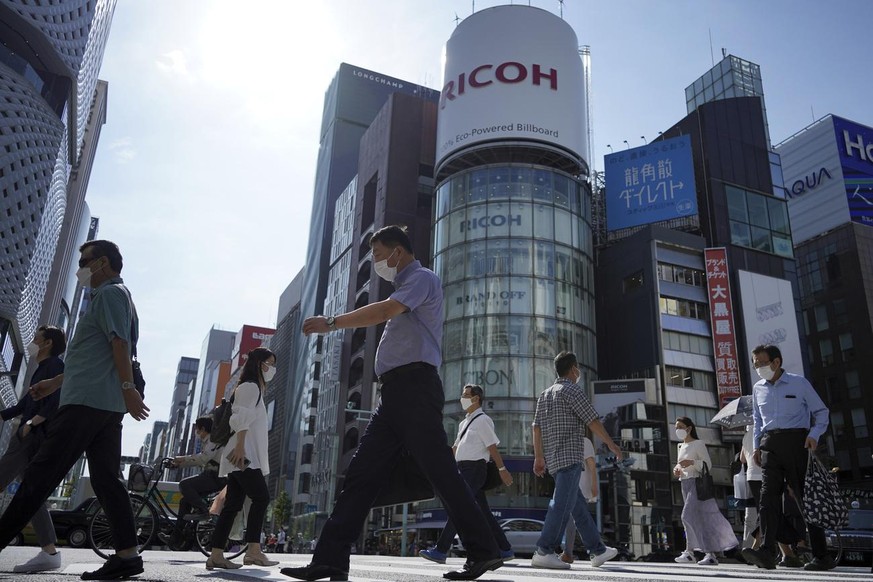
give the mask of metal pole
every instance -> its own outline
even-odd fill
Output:
[[[407,533],[408,511],[408,503],[403,503],[402,518],[402,528],[401,551],[401,556],[403,557],[407,556]]]

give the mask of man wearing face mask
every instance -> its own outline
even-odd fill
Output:
[[[558,546],[565,531],[567,520],[572,518],[591,557],[591,566],[598,567],[618,554],[615,548],[605,546],[588,510],[588,502],[583,495],[579,485],[585,457],[584,444],[586,426],[605,443],[619,460],[622,456],[621,449],[613,440],[602,424],[597,413],[578,383],[582,375],[575,353],[563,351],[554,358],[557,381],[538,396],[533,425],[534,462],[533,471],[538,477],[544,476],[547,469],[554,479],[555,489],[531,563],[533,567],[556,569],[570,569],[570,564],[563,561],[553,550]]]
[[[12,436],[6,452],[0,460],[0,490],[4,490],[9,483],[20,476],[28,464],[35,456],[45,438],[49,423],[57,408],[60,393],[36,402],[28,392],[24,394],[17,404],[0,412],[0,417],[6,421],[18,416],[20,420],[17,432]],[[64,372],[64,364],[59,356],[66,350],[66,339],[63,330],[53,326],[40,326],[27,348],[29,360],[38,362],[30,381],[30,386]],[[55,546],[56,536],[52,520],[45,504],[41,504],[31,519],[41,551],[29,561],[15,566],[13,571],[29,573],[58,569],[61,565],[61,557]]]
[[[304,334],[325,333],[338,329],[376,326],[386,322],[376,353],[374,370],[381,384],[381,399],[347,470],[343,489],[322,531],[309,566],[281,569],[283,574],[302,580],[347,579],[351,546],[358,538],[371,507],[405,449],[411,454],[440,497],[469,555],[463,570],[444,574],[447,579],[474,579],[503,565],[499,550],[486,520],[456,465],[442,422],[445,397],[439,373],[443,317],[443,293],[439,278],[415,259],[410,239],[403,227],[387,226],[375,232],[370,241],[376,274],[395,285],[389,298],[340,315],[308,317],[303,323]],[[371,294],[379,287],[373,282]]]
[[[131,339],[138,336],[138,321],[132,300],[120,277],[123,261],[118,247],[110,241],[94,240],[81,245],[78,276],[80,283],[91,287],[91,301],[78,322],[75,334],[67,349],[64,373],[34,384],[29,392],[37,402],[61,389],[59,405],[44,443],[24,472],[19,489],[0,520],[0,549],[4,548],[30,519],[81,456],[86,452],[92,486],[109,522],[116,553],[98,570],[81,574],[83,580],[104,580],[132,576],[143,572],[142,560],[137,549],[137,531],[126,488],[118,478],[121,456],[122,421],[126,411],[138,421],[148,417],[148,410],[134,385],[131,358]]]
[[[762,345],[752,349],[754,367],[761,378],[753,388],[753,458],[762,468],[762,486],[759,512],[763,544],[759,549],[745,549],[742,554],[747,561],[761,568],[774,569],[783,494],[788,484],[802,500],[805,473],[808,460],[808,450],[815,450],[829,423],[829,411],[810,383],[802,376],[786,372],[782,367],[782,356],[778,346]],[[834,569],[835,563],[826,552],[826,537],[823,529],[810,524],[808,530],[814,559],[803,568],[807,570],[820,571]]]
[[[512,559],[514,554],[504,532],[493,516],[483,488],[487,477],[487,462],[490,457],[497,465],[503,485],[510,486],[514,480],[506,468],[497,447],[500,442],[495,433],[492,419],[481,408],[484,391],[480,385],[469,384],[464,387],[460,401],[462,407],[466,415],[458,427],[458,435],[452,447],[460,472],[474,493],[477,502],[488,521],[504,561]],[[419,551],[419,555],[428,560],[443,564],[456,533],[454,525],[448,520],[434,548]]]

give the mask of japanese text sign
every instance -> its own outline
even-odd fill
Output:
[[[708,293],[714,350],[716,378],[719,406],[721,407],[742,394],[732,305],[732,301],[726,252],[726,248],[709,248],[704,251]]]

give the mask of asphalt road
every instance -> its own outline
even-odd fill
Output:
[[[634,562],[609,562],[598,570],[583,562],[577,562],[572,569],[559,571],[531,568],[529,559],[516,559],[503,567],[482,577],[482,582],[546,582],[554,580],[585,580],[635,582],[647,581],[704,582],[715,576],[730,582],[765,580],[780,582],[870,582],[873,577],[869,568],[841,567],[833,571],[820,573],[781,569],[766,571],[743,565],[725,564],[713,567],[705,566]],[[306,565],[310,556],[295,554],[267,554],[281,562],[279,566],[265,568],[248,566],[232,572],[205,570],[205,557],[195,552],[155,551],[144,552],[145,572],[132,580],[148,582],[204,581],[212,579],[247,582],[258,581],[289,581],[279,571],[280,567]],[[450,558],[445,566],[431,563],[419,558],[402,558],[387,556],[353,556],[350,577],[351,582],[439,582],[447,570],[460,568],[464,559]],[[33,582],[70,582],[78,579],[82,572],[98,568],[103,560],[90,550],[61,548],[63,562],[61,570],[47,573],[24,575],[11,573],[13,566],[30,558],[38,549],[34,547],[11,547],[0,552],[0,581]]]

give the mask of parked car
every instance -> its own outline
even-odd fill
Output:
[[[96,497],[89,497],[77,507],[71,510],[49,510],[54,525],[56,536],[59,541],[65,541],[67,545],[78,548],[88,546],[88,540],[87,530],[89,517],[99,509],[99,504]],[[28,524],[12,541],[9,545],[34,545],[38,543],[32,526]]]
[[[852,565],[865,566],[870,565],[873,560],[873,509],[849,509],[848,526],[839,530],[839,536],[842,548],[842,553],[840,561],[840,565]],[[835,554],[840,550],[836,533],[832,531],[826,531],[828,548]]]
[[[532,557],[536,551],[539,538],[544,524],[542,520],[526,518],[511,518],[497,521],[506,536],[516,556],[521,557]],[[573,554],[578,559],[587,560],[589,556],[577,530]],[[634,560],[634,555],[622,543],[616,547],[619,551],[618,560],[629,561]],[[459,557],[465,557],[465,551],[459,538],[457,535],[450,551]]]

